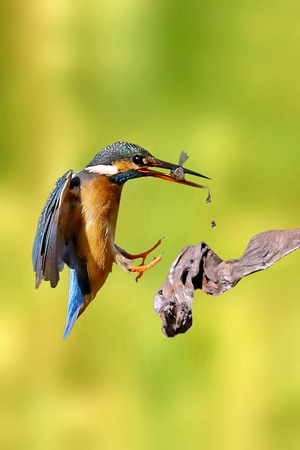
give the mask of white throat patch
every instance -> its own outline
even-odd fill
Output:
[[[114,175],[118,173],[118,169],[116,166],[112,165],[96,165],[94,166],[90,166],[85,168],[88,172],[95,173],[102,175],[106,175],[109,176]]]

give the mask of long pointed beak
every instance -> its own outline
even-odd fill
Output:
[[[207,187],[193,182],[187,181],[185,178],[185,174],[187,174],[207,179],[211,179],[206,176],[178,165],[159,160],[153,157],[149,157],[144,159],[145,165],[137,169],[137,171],[145,176],[154,177],[170,181],[195,187],[207,189]],[[164,169],[171,170],[169,174],[162,172],[151,170],[150,167],[156,167],[160,169]]]

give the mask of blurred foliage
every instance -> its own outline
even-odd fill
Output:
[[[7,449],[177,449],[268,450],[300,448],[299,290],[298,286],[299,254],[290,255],[272,268],[242,281],[236,289],[217,299],[197,293],[194,302],[194,326],[186,335],[167,340],[160,332],[160,322],[153,312],[153,297],[182,246],[205,240],[224,259],[241,255],[251,236],[266,229],[299,227],[298,198],[300,151],[300,89],[299,66],[300,42],[300,3],[294,0],[170,2],[124,0],[29,2],[7,2],[2,11],[1,42],[1,229],[0,238],[2,306],[0,321],[0,447]],[[125,186],[118,224],[117,242],[129,251],[145,250],[164,234],[163,261],[137,284],[116,266],[102,291],[77,323],[67,342],[61,339],[66,311],[68,274],[64,271],[60,285],[52,291],[46,283],[35,292],[30,256],[38,215],[56,179],[69,168],[80,169],[103,147],[117,140],[126,140],[142,145],[159,158],[176,162],[182,149],[190,155],[187,166],[211,177],[212,205],[205,205],[205,192],[152,179],[132,181]],[[212,220],[217,222],[216,230],[209,227]]]

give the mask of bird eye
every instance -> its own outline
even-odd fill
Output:
[[[144,163],[143,157],[141,155],[137,155],[137,154],[132,157],[132,162],[137,165],[143,165]]]

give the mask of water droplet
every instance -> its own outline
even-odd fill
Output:
[[[210,191],[208,188],[208,195],[206,199],[206,204],[210,204],[212,200],[211,197]]]

